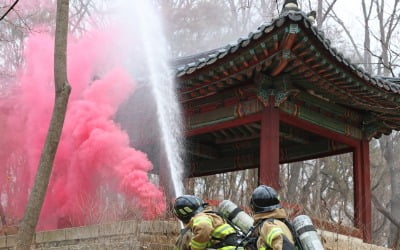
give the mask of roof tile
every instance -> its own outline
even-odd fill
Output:
[[[202,53],[198,56],[196,55],[181,59],[181,62],[187,62],[191,60],[190,62],[183,65],[177,65],[175,70],[177,78],[186,74],[190,74],[196,71],[196,70],[212,64],[228,55],[236,52],[241,47],[246,47],[251,44],[252,41],[262,38],[264,34],[267,34],[271,32],[277,27],[281,26],[289,19],[296,22],[303,20],[305,27],[311,31],[322,44],[330,53],[334,57],[340,62],[351,69],[357,76],[367,81],[372,85],[397,94],[400,93],[400,78],[391,78],[373,77],[362,68],[354,64],[340,52],[338,52],[335,48],[331,46],[331,41],[325,38],[324,32],[321,31],[311,24],[303,12],[295,12],[284,15],[274,20],[270,23],[265,23],[258,27],[255,32],[251,33],[246,37],[242,37],[235,43],[229,44],[222,48],[208,52]]]

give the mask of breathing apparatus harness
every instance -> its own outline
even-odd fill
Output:
[[[220,239],[219,239],[212,237],[213,240],[219,240],[220,242],[209,247],[212,249],[217,249],[221,248],[225,246],[236,246],[235,250],[236,249],[245,247],[242,243],[243,243],[243,240],[246,236],[246,234],[236,225],[232,222],[232,218],[234,218],[241,210],[239,209],[232,217],[232,215],[227,218],[225,215],[218,211],[204,211],[206,212],[204,213],[215,214],[224,219],[235,231],[235,233],[230,234],[225,237],[226,238]]]
[[[247,249],[250,250],[257,250],[257,245],[256,247],[257,240],[259,236],[259,231],[261,227],[266,221],[270,222],[274,222],[275,218],[266,218],[268,219],[263,219],[258,221],[255,225],[251,227],[249,231],[242,240],[241,244]],[[293,237],[294,243],[294,244],[290,242],[288,238],[284,235],[283,236],[283,250],[304,250],[304,248],[300,240],[299,236],[293,226],[288,220],[283,218],[280,218],[276,220],[278,220],[284,223],[289,229]]]

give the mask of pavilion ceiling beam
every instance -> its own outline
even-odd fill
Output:
[[[350,109],[343,107],[331,102],[322,99],[314,94],[310,94],[313,92],[302,92],[295,97],[298,100],[304,101],[310,104],[322,109],[327,112],[329,112],[338,117],[353,121],[354,123],[359,124],[362,120],[362,116],[359,114]]]
[[[246,137],[255,135],[255,134],[250,132],[250,131],[245,128],[245,126],[240,126],[235,129],[240,133],[240,137]]]
[[[258,122],[254,123],[248,124],[248,126],[257,130],[258,131],[260,131],[261,127],[261,124]]]
[[[242,154],[257,151],[260,145],[260,143],[258,139],[254,139],[252,140],[244,141],[235,143],[223,144],[218,147],[222,156],[233,156],[238,153]]]
[[[235,137],[233,133],[230,132],[230,128],[226,129],[224,129],[219,131],[219,133],[223,134],[224,138],[230,138]]]
[[[312,142],[310,137],[308,136],[306,132],[298,131],[297,131],[292,128],[282,129],[281,127],[280,134],[279,132],[281,138],[294,142],[304,144],[309,144]],[[230,137],[222,137],[220,136],[215,138],[215,144],[225,144],[236,143],[240,142],[249,141],[259,138],[259,131],[251,134],[245,135],[238,135]]]
[[[251,129],[251,131],[241,132],[248,128],[253,124],[244,124],[246,125],[236,127],[228,130],[233,131],[238,131],[232,133],[235,135],[229,136],[219,136],[215,138],[215,144],[226,144],[246,141],[253,140],[260,137],[260,130]],[[281,126],[279,136],[289,141],[295,142],[303,144],[310,144],[311,140],[310,136],[304,131],[299,130],[292,127]],[[224,132],[224,130],[216,132],[217,134]]]
[[[303,159],[317,156],[322,155],[329,155],[333,152],[342,151],[350,152],[351,148],[347,145],[340,143],[335,142],[331,140],[325,139],[312,144],[304,145],[294,145],[296,146],[289,145],[286,147],[281,147],[280,162],[286,162],[295,160],[299,159]]]
[[[306,132],[296,129],[292,127],[284,126],[283,127],[281,124],[279,133],[281,137],[289,141],[296,142],[302,144],[309,144],[312,142],[310,136],[307,135]]]
[[[259,133],[259,129],[255,129],[255,128],[247,124],[243,125],[243,126],[248,132],[249,134],[250,132],[250,135],[258,134]]]
[[[252,140],[260,137],[259,136],[258,134],[254,134],[252,135],[240,136],[222,139],[216,139],[215,142],[217,144],[225,144],[238,142]]]
[[[227,146],[220,152],[224,152],[218,158],[197,160],[190,163],[191,169],[190,176],[200,176],[221,173],[241,170],[251,168],[258,168],[260,163],[257,143],[255,141],[242,147],[236,147],[233,145]],[[280,164],[292,162],[312,159],[334,155],[345,153],[352,152],[352,148],[347,145],[336,143],[327,140],[322,142],[307,146],[301,145],[294,146],[290,148],[281,147],[279,161]]]
[[[213,135],[211,136],[214,136],[216,140],[221,139],[225,139],[225,136],[218,131],[214,131],[210,133]]]
[[[222,108],[208,112],[194,115],[188,117],[190,125],[188,127],[190,128],[187,134],[192,135],[213,132],[246,124],[255,128],[260,125],[250,123],[259,122],[260,120],[260,113],[262,105],[255,99],[231,106]],[[317,112],[287,101],[281,104],[280,109],[289,114],[314,124],[353,138],[358,139],[362,138],[362,131],[358,128],[352,125],[336,119],[328,117],[318,112]],[[227,131],[223,131],[220,133],[224,133],[225,138],[235,138],[236,141],[241,139],[236,139],[235,134],[231,134]],[[253,135],[247,137],[250,139],[254,137]],[[223,139],[219,139],[221,143]]]
[[[194,100],[192,100],[189,102],[184,103],[184,107],[189,110],[195,108],[199,109],[200,108],[204,106],[208,106],[210,105],[217,104],[220,106],[225,102],[229,100],[233,100],[238,99],[239,101],[250,97],[255,95],[255,91],[254,89],[250,87],[252,82],[248,81],[250,82],[245,82],[241,87],[237,88],[228,89],[228,90],[218,93],[218,95],[213,95],[209,96],[206,98],[202,98]]]
[[[217,148],[207,145],[199,143],[193,142],[192,142],[188,145],[187,149],[187,153],[201,158],[210,159],[216,159],[220,156],[219,155]]]
[[[337,141],[354,147],[358,145],[358,141],[362,138],[362,131],[359,129],[354,127],[350,127],[346,124],[335,121],[334,128],[332,125],[325,127],[324,124],[319,123],[319,119],[312,118],[314,115],[309,115],[306,117],[301,118],[295,109],[286,107],[281,112],[280,118],[282,122],[289,125],[298,127],[299,128],[310,132],[323,137],[329,138],[333,138]],[[318,114],[316,118],[320,117]],[[325,116],[324,119],[328,119]]]
[[[338,149],[334,151],[323,152],[317,153],[319,152],[314,152],[314,154],[310,155],[299,156],[295,157],[287,157],[287,156],[280,159],[280,164],[284,164],[289,163],[303,161],[312,160],[316,159],[321,158],[338,155],[347,153],[351,153],[353,149],[349,148],[351,147],[345,147],[347,148],[339,149]]]
[[[188,124],[187,126],[188,130],[187,134],[190,136],[191,135],[219,130],[237,126],[237,125],[251,123],[260,120],[260,115],[258,114],[262,109],[262,104],[256,99],[251,99],[253,100],[243,101],[231,106],[221,108],[207,112],[202,113],[198,114],[194,114],[187,117]]]
[[[189,176],[200,176],[221,173],[240,170],[257,167],[259,164],[259,160],[258,153],[249,153],[251,154],[240,155],[233,157],[223,157],[213,160],[202,160],[190,163],[191,169],[191,173],[189,173]]]
[[[256,122],[260,120],[260,116],[259,112],[254,114],[250,115],[240,118],[234,118],[224,121],[222,121],[218,123],[214,123],[203,126],[199,126],[195,128],[193,128],[187,131],[186,135],[188,136],[192,136],[202,134],[213,132],[223,129],[242,125],[244,124]]]
[[[294,118],[299,118],[300,121],[309,122],[311,127],[311,125],[323,128],[328,131],[331,131],[353,139],[361,139],[363,133],[359,128],[333,118],[328,117],[321,114],[317,112],[295,104],[288,102],[286,102],[281,105],[281,111],[291,116],[283,116],[287,118],[283,122],[288,124],[292,126],[299,127],[300,124],[296,123]],[[304,127],[308,129],[309,125],[308,127],[305,123]],[[309,132],[313,132],[312,130]]]

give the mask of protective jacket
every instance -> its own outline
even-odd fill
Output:
[[[234,238],[236,234],[235,229],[230,225],[220,216],[214,213],[210,212],[210,210],[205,210],[192,217],[188,225],[191,229],[193,234],[190,243],[191,250],[201,250],[209,248],[214,249],[229,250],[244,249],[240,247],[236,248],[230,239]]]
[[[192,233],[190,228],[186,226],[185,228],[181,230],[180,234],[177,239],[174,246],[173,250],[191,250],[190,247],[190,242],[192,237]]]
[[[290,243],[290,244],[294,245],[294,240],[290,230],[283,222],[278,219],[287,219],[286,211],[282,208],[277,208],[270,212],[259,213],[254,215],[254,223],[256,224],[263,221],[259,229],[259,236],[257,242],[257,249],[262,250],[268,249],[277,250],[285,250],[284,245],[284,235]]]

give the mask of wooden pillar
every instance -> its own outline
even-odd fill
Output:
[[[364,209],[363,214],[363,229],[364,241],[370,243],[372,242],[371,223],[371,218],[372,214],[371,209],[371,194],[370,173],[370,169],[369,146],[369,142],[367,139],[363,139],[360,146],[362,157],[361,156],[362,162],[363,172],[362,176],[363,180],[363,204],[362,204]]]
[[[272,95],[269,99],[268,106],[263,110],[261,120],[260,143],[260,155],[259,178],[259,184],[265,184],[271,186],[277,190],[281,189],[280,188],[279,179],[279,108],[275,107],[274,104],[275,99]]]
[[[353,164],[354,186],[354,222],[356,227],[361,229],[363,234],[363,240],[368,243],[370,243],[372,239],[371,232],[371,198],[370,175],[369,146],[369,141],[366,139],[362,139],[359,144],[355,149],[353,155]]]

